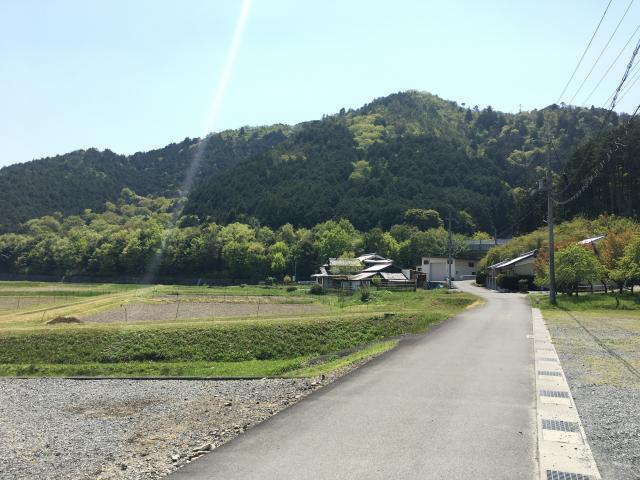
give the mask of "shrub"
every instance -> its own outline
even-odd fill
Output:
[[[288,275],[285,275],[283,279],[283,283],[286,285],[291,283],[292,282],[292,278]]]
[[[297,290],[297,287],[295,286],[287,286],[286,289],[287,292],[292,292]]]
[[[313,284],[315,285],[312,285],[309,291],[310,294],[319,295],[325,294],[324,293],[324,291],[321,285],[317,284]]]
[[[534,289],[534,275],[509,275],[499,274],[496,279],[497,286],[500,288],[511,291],[523,291],[519,281],[523,280],[523,286],[525,281],[527,290]]]
[[[368,302],[371,298],[371,294],[369,290],[369,289],[364,288],[360,290],[360,298],[361,302]]]
[[[529,281],[525,278],[520,278],[518,281],[518,290],[523,293],[527,293],[529,289]]]
[[[486,272],[478,272],[476,276],[476,284],[482,286],[486,285],[486,282],[487,276]]]

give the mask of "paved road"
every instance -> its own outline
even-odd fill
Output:
[[[331,385],[319,391],[201,459],[172,474],[173,479],[345,479],[537,479],[534,379],[532,341],[526,337],[532,331],[531,310],[524,296],[492,293],[460,281],[460,288],[483,296],[488,303],[453,318],[427,335],[401,342],[399,347]]]

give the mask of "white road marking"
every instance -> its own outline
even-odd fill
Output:
[[[588,475],[592,480],[601,479],[601,477],[590,448],[567,382],[556,352],[542,315],[539,309],[533,308],[532,312],[536,382],[536,394],[538,441],[538,456],[541,480],[547,480],[547,471],[558,471],[577,474]],[[563,422],[575,422],[578,426],[578,431],[574,432],[549,429],[543,428],[542,419]],[[568,397],[557,397],[541,395],[542,391],[566,392]],[[560,376],[540,374],[540,372],[559,372]]]

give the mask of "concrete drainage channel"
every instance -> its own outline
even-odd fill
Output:
[[[539,462],[540,466],[540,479],[545,480],[597,480],[601,477],[591,451],[566,379],[546,325],[539,309],[532,309],[536,380],[536,394]]]

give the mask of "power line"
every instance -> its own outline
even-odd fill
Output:
[[[629,73],[634,78],[637,76],[640,65],[640,62],[636,62],[636,63]],[[602,108],[604,108],[611,103],[610,102],[610,101],[615,93],[615,92],[616,91],[612,92],[604,103]],[[625,87],[625,94],[626,92],[628,87]]]
[[[622,137],[626,135],[631,124],[640,109],[640,105],[638,105],[623,127],[623,133],[617,136],[611,144],[600,162],[588,177],[584,179],[581,186],[572,196],[565,200],[553,199],[556,204],[563,205],[570,203],[579,197],[593,182],[600,174],[613,154],[619,149],[623,147],[620,141]],[[599,136],[607,123],[609,117],[616,105],[619,93],[627,79],[639,50],[640,50],[640,39],[634,49],[631,58],[628,63],[625,71],[614,93],[610,107],[600,129]]]
[[[619,98],[618,101],[621,101],[626,95],[635,85],[640,79],[640,70],[638,70],[634,76],[635,80],[633,78],[629,81],[633,80],[631,84],[628,85],[628,86]]]
[[[617,32],[621,24],[635,0],[631,0],[624,13],[604,46],[584,79],[574,94],[571,98],[568,103],[571,104],[575,98],[579,93],[583,87],[598,63],[600,59],[608,47],[611,41]]]
[[[634,31],[616,57],[602,76],[598,82],[589,94],[582,103],[583,108],[584,107],[593,94],[598,88],[609,73],[614,65],[615,65],[620,57],[636,34],[640,29],[640,23]]]
[[[591,45],[594,38],[597,33],[608,10],[613,0],[609,0],[609,1],[596,28],[593,33],[584,51],[565,86],[564,87],[556,103],[559,103],[573,79]]]

